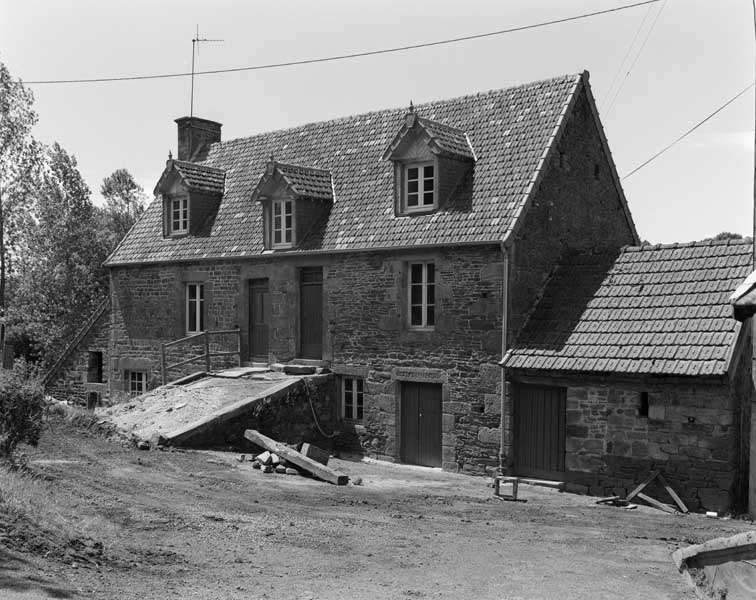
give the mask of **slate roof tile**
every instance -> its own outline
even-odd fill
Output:
[[[108,265],[179,261],[194,257],[195,250],[206,258],[259,256],[263,252],[262,207],[250,200],[271,155],[285,164],[304,165],[332,172],[335,201],[317,247],[307,249],[321,251],[390,248],[413,244],[484,243],[501,241],[522,211],[523,202],[545,151],[583,77],[579,73],[511,88],[416,105],[417,116],[441,123],[444,143],[455,144],[462,142],[454,131],[465,131],[476,154],[470,210],[441,210],[434,214],[396,217],[393,212],[393,164],[379,159],[402,125],[406,108],[392,109],[291,128],[213,144],[200,167],[225,170],[225,192],[209,236],[165,240],[162,234],[162,203],[153,201],[108,261]]]
[[[181,175],[190,190],[204,191],[219,194],[224,194],[226,172],[222,169],[185,161],[173,160],[172,162],[174,167]]]
[[[732,318],[728,298],[733,289],[752,271],[752,244],[744,240],[731,240],[726,244],[711,241],[661,246],[627,247],[610,256],[569,256],[553,273],[543,292],[543,296],[513,346],[506,366],[525,370],[533,368],[530,351],[543,330],[551,334],[546,357],[539,361],[538,369],[647,375],[721,375],[726,371],[729,353],[740,325]]]

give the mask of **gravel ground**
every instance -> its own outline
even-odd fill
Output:
[[[152,599],[371,599],[375,598],[532,599],[695,598],[674,568],[670,555],[678,547],[751,529],[750,521],[709,519],[701,515],[675,516],[642,505],[633,511],[595,504],[595,499],[528,485],[520,487],[520,503],[494,499],[485,479],[421,468],[382,463],[332,460],[332,466],[362,480],[361,485],[335,486],[296,475],[264,474],[228,451],[139,451],[96,432],[59,422],[47,432],[38,448],[29,450],[30,468],[36,472],[61,515],[75,515],[67,540],[32,527],[0,531],[0,597],[11,600],[35,598]]]

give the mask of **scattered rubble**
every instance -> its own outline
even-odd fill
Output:
[[[263,472],[270,472],[274,469],[273,462],[275,458],[280,465],[282,459],[293,466],[327,482],[339,485],[346,485],[349,480],[348,476],[338,471],[331,469],[324,464],[292,448],[265,436],[255,430],[248,429],[244,432],[244,437],[259,447],[264,448],[265,452],[261,453],[256,460],[261,463]],[[308,445],[307,451],[322,458],[324,451],[312,445]],[[270,466],[270,471],[266,470]]]

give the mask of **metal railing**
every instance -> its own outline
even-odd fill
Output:
[[[207,331],[191,335],[184,338],[161,344],[161,362],[162,384],[166,385],[168,381],[168,370],[197,361],[204,360],[206,373],[211,371],[211,358],[213,357],[238,355],[240,367],[242,364],[241,331],[239,328],[230,330],[223,330]],[[201,337],[204,350],[202,354],[195,355],[188,358],[171,364],[167,364],[166,357],[166,351],[167,349],[193,340],[199,342]],[[211,352],[210,348],[211,336],[231,335],[229,334],[235,334],[237,338],[237,349],[230,351],[221,351]]]

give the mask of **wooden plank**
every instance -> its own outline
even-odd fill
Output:
[[[678,514],[678,511],[672,507],[659,501],[644,494],[639,492],[637,493],[637,497],[642,499],[646,502],[654,507],[666,512],[673,514]]]
[[[257,445],[273,452],[287,461],[309,472],[320,479],[338,485],[346,485],[349,479],[347,475],[343,474],[304,456],[299,452],[260,433],[255,430],[247,429],[244,434],[245,438]]]
[[[625,499],[629,501],[630,500],[637,495],[649,484],[656,478],[659,473],[658,471],[652,471],[647,479],[633,490],[630,494],[627,495]]]
[[[600,499],[596,501],[596,504],[611,503],[620,500],[620,496],[612,496],[606,498]]]
[[[686,506],[673,489],[668,483],[661,473],[658,477],[660,483],[663,485],[667,492],[672,498],[675,502],[679,508],[681,512],[685,513],[689,512]]]

